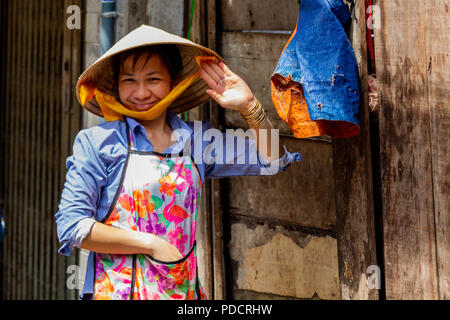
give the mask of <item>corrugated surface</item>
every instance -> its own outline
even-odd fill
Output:
[[[1,69],[3,76],[1,103],[2,107],[3,177],[2,199],[7,230],[3,246],[3,299],[76,299],[76,291],[66,287],[67,267],[77,263],[77,253],[68,258],[57,254],[58,244],[54,217],[65,178],[65,160],[70,154],[74,136],[81,129],[82,111],[73,97],[74,82],[81,69],[81,30],[70,31],[66,27],[66,1],[46,1],[15,0],[3,2],[2,20],[6,30],[2,30],[2,44],[3,52]],[[81,4],[81,0],[69,4]]]

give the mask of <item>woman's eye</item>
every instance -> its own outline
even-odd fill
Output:
[[[123,81],[128,82],[133,82],[134,80],[135,79],[127,78],[125,79],[121,80]]]

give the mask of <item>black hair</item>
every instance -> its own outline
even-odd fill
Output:
[[[147,55],[147,59],[144,64],[144,65],[149,61],[150,57],[156,54],[160,57],[162,62],[167,69],[170,75],[172,83],[174,83],[181,76],[180,73],[183,67],[182,63],[182,59],[179,50],[175,44],[163,44],[161,45],[155,45],[140,47],[135,48],[124,52],[115,56],[113,66],[114,64],[114,77],[117,83],[120,72],[124,62],[130,57],[133,56],[133,69],[141,56],[145,54]]]

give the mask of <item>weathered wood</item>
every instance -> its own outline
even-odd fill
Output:
[[[53,167],[60,170],[54,170],[52,178],[53,185],[53,189],[51,201],[51,213],[54,214],[58,209],[59,197],[63,188],[67,170],[65,165],[67,157],[71,155],[75,136],[81,128],[82,122],[81,116],[82,110],[77,101],[74,90],[78,76],[81,74],[81,50],[82,36],[80,30],[70,30],[66,28],[61,32],[56,32],[56,49],[55,64],[58,68],[55,77],[63,84],[60,90],[55,91],[54,99],[55,101],[53,115],[50,121],[53,123],[54,129],[57,134],[52,145],[52,152],[59,150],[58,156],[53,157]],[[59,255],[55,256],[58,270],[54,288],[58,294],[57,299],[75,299],[76,291],[66,287],[67,269],[68,265],[76,265],[78,258],[78,250],[75,250],[70,257],[66,257]],[[52,227],[52,239],[55,249],[59,247],[56,234],[56,226]],[[74,4],[82,8],[83,4],[81,0],[76,1],[65,1],[64,7]]]
[[[300,152],[303,157],[303,162],[292,164],[288,171],[280,173],[274,176],[252,177],[233,177],[228,180],[228,193],[224,195],[225,203],[229,204],[226,210],[232,214],[236,214],[259,218],[275,219],[281,222],[309,228],[336,231],[336,226],[333,172],[332,163],[332,148],[330,143],[298,139],[287,137],[280,137],[279,143],[285,146],[291,152]]]
[[[450,98],[450,63],[449,59],[450,27],[448,16],[450,4],[448,0],[438,0],[426,3],[427,24],[425,34],[427,34],[427,58],[429,58],[428,70],[428,93],[431,121],[431,151],[434,210],[436,231],[437,263],[439,294],[439,300],[450,300],[450,196],[450,169],[449,156],[450,138],[449,134],[450,128],[450,109],[448,105]]]
[[[212,228],[211,209],[210,186],[209,180],[204,180],[201,197],[201,205],[198,214],[197,235],[199,275],[201,283],[209,299],[213,297],[213,276],[212,253]],[[206,33],[206,25],[207,21],[205,12],[206,8],[206,1],[196,1],[191,36],[191,41],[207,46],[208,41]],[[208,119],[207,108],[208,103],[188,111],[188,121],[194,121]],[[185,25],[189,24],[191,10],[190,9],[191,2],[189,1],[186,9]],[[184,118],[184,114],[181,114],[182,118]]]
[[[216,300],[226,300],[224,253],[223,238],[223,211],[221,205],[221,185],[219,180],[215,179],[210,181],[211,208],[212,222],[212,237],[213,267],[213,298]],[[208,47],[214,50],[220,50],[217,41],[217,24],[218,18],[216,14],[217,10],[217,1],[209,0],[207,3],[207,16]],[[209,107],[209,119],[215,128],[221,129],[221,121],[223,114],[220,109],[221,109],[215,102],[211,101]]]
[[[74,88],[72,81],[73,55],[73,39],[78,30],[71,30],[64,28],[62,33],[56,35],[55,48],[56,53],[54,64],[61,70],[61,74],[57,74],[57,78],[62,84],[61,89],[54,93],[54,102],[51,106],[53,110],[50,120],[56,133],[50,148],[55,147],[59,149],[59,156],[52,156],[52,165],[55,169],[59,168],[52,173],[51,179],[53,184],[52,188],[51,207],[54,208],[55,198],[55,194],[60,195],[62,189],[60,189],[59,176],[63,177],[67,171],[65,167],[65,160],[70,153],[71,145],[71,141],[72,113],[74,108],[72,94],[73,96]],[[66,268],[66,261],[69,259],[60,255],[54,255],[56,259],[57,276],[55,280],[56,298],[60,300],[64,299],[65,292]],[[52,241],[57,249],[57,245],[55,228],[52,228]],[[80,4],[65,0],[63,6],[65,8],[72,4]],[[72,256],[76,255],[76,252],[72,252]],[[60,121],[62,116],[64,122]]]
[[[5,140],[7,112],[2,104],[0,104],[0,154],[3,154],[0,158],[0,205],[2,212],[5,208],[4,202],[4,198],[6,194],[5,190],[5,164],[6,142]],[[6,24],[7,20],[3,17],[6,15],[7,10],[6,2],[0,2],[0,43],[8,44],[6,29]],[[2,241],[0,245],[0,297],[4,298],[4,283],[3,279],[4,273],[3,262],[4,260],[6,244]],[[6,78],[4,72],[0,76],[0,97],[3,97],[6,101]],[[0,49],[0,69],[6,71],[7,68],[4,62],[7,52],[4,45]]]
[[[5,180],[4,178],[5,174],[5,148],[6,144],[5,139],[6,126],[5,117],[7,116],[7,112],[2,104],[0,104],[0,154],[3,154],[0,158],[0,207],[2,211],[2,217],[4,220],[3,216],[5,191],[4,192]],[[0,2],[0,43],[8,43],[6,39],[8,38],[6,31],[6,23],[7,21],[4,17],[7,9],[6,2]],[[0,246],[0,297],[4,299],[4,283],[3,279],[4,273],[3,263],[4,259],[6,246],[2,239]],[[4,63],[7,52],[4,45],[0,50],[0,69],[5,71],[7,69],[5,63]],[[0,74],[0,97],[2,97],[6,100],[5,95],[6,79],[5,74]]]
[[[44,94],[43,97],[41,108],[43,114],[41,126],[41,143],[42,149],[40,167],[41,167],[40,186],[40,216],[41,218],[39,223],[41,232],[40,235],[40,266],[39,270],[40,282],[47,285],[40,286],[40,296],[44,299],[49,299],[49,295],[48,291],[50,286],[49,279],[48,265],[50,264],[49,259],[48,238],[47,223],[45,222],[46,202],[47,185],[46,180],[46,176],[47,150],[46,146],[48,142],[47,135],[48,128],[49,126],[47,121],[49,109],[49,99],[48,94]],[[50,46],[50,36],[51,32],[50,25],[50,12],[51,8],[49,1],[45,1],[44,30],[44,40],[42,45],[44,49],[43,72],[44,75],[42,83],[42,92],[48,92],[50,88],[45,75],[48,74],[49,62],[47,55],[47,51]]]
[[[264,107],[274,127],[279,129],[280,133],[292,135],[290,128],[285,123],[278,115],[272,101],[271,94],[270,76],[273,74],[283,49],[290,35],[235,32],[222,32],[222,51],[223,57],[228,66],[246,82]],[[225,110],[225,127],[246,128],[248,126],[237,111]]]
[[[284,224],[266,219],[258,219],[231,215],[226,230],[230,237],[226,239],[229,250],[228,270],[233,276],[233,280],[230,290],[232,299],[236,299],[236,292],[240,290],[246,290],[274,295],[306,299],[340,299],[338,268],[337,248],[335,235],[325,232],[319,232],[312,234],[291,224]]]
[[[61,85],[62,32],[65,20],[61,12],[65,12],[64,2],[56,2],[49,0],[37,2],[19,0],[2,3],[2,8],[8,9],[8,15],[4,14],[8,37],[2,37],[2,66],[5,72],[6,86],[2,88],[1,100],[7,118],[0,117],[5,124],[1,129],[4,142],[5,169],[4,185],[6,190],[2,190],[7,226],[7,234],[5,239],[4,274],[3,288],[7,299],[64,299],[76,297],[66,287],[66,264],[76,262],[76,257],[68,259],[57,254],[58,243],[54,221],[54,215],[58,206],[61,149],[59,143],[60,132],[58,124],[61,105],[61,95],[58,89]],[[76,66],[80,64],[80,38],[73,43],[78,60],[71,56]],[[79,114],[73,121],[72,133],[68,127],[69,134],[73,134],[81,121]],[[79,65],[76,74],[71,74],[73,83],[80,71]],[[78,5],[83,3],[79,0]]]
[[[433,204],[433,181],[430,119],[430,105],[428,84],[429,79],[430,57],[428,53],[428,40],[432,35],[425,31],[427,26],[436,22],[426,13],[431,4],[424,0],[411,0],[409,1],[385,1],[377,3],[381,10],[381,28],[375,31],[375,47],[380,109],[379,117],[382,181],[384,257],[385,261],[386,299],[435,299],[439,297],[437,272],[435,219]],[[437,93],[438,87],[434,86],[430,92]],[[419,28],[422,32],[410,32]],[[444,12],[441,19],[447,19]],[[440,62],[435,54],[435,62]],[[434,154],[439,157],[438,151]],[[435,81],[440,77],[436,75]]]
[[[72,148],[76,136],[82,127],[83,118],[82,120],[83,109],[80,106],[76,98],[75,89],[78,78],[82,71],[82,47],[83,49],[82,43],[83,39],[81,30],[73,30],[71,34],[71,39],[70,78],[71,87],[70,102],[70,119],[69,140],[66,144],[66,148],[62,150],[61,155],[64,159],[64,163],[57,162],[55,166],[66,169],[65,165],[65,161],[72,153]],[[65,299],[76,300],[76,290],[72,290],[66,287],[67,269],[69,265],[78,265],[79,250],[76,248],[70,257],[65,258],[64,272],[59,275],[64,276],[60,281],[60,285],[63,286],[63,292],[65,292]],[[55,213],[58,209],[59,198],[64,185],[66,170],[65,170],[64,174],[58,174],[56,179],[53,203],[54,204],[53,213]],[[58,90],[58,111],[62,110],[62,91]],[[63,69],[63,53],[62,55],[63,49],[61,45],[58,65]],[[83,0],[77,0],[71,2],[83,9]],[[56,121],[56,125],[58,125],[60,121]],[[54,224],[54,230],[56,230],[56,226]],[[56,240],[55,245],[59,244]],[[63,72],[61,76],[65,76]]]
[[[33,287],[34,277],[32,276],[33,272],[33,257],[34,215],[34,202],[35,186],[34,182],[35,178],[35,130],[36,124],[35,120],[36,100],[36,96],[35,83],[32,75],[36,74],[37,67],[36,54],[30,56],[28,61],[29,65],[28,70],[29,70],[28,81],[27,85],[29,89],[28,95],[29,99],[27,103],[28,107],[28,140],[29,145],[28,150],[28,173],[25,175],[29,177],[27,183],[28,189],[26,198],[28,200],[26,204],[27,208],[27,219],[28,223],[26,232],[28,236],[27,245],[27,253],[26,257],[28,262],[26,267],[27,279],[27,284],[26,299],[33,299]],[[29,32],[29,46],[33,52],[37,53],[37,27],[36,27],[38,20],[38,3],[34,3],[29,6],[29,11],[28,15],[30,27]]]
[[[147,12],[147,7],[148,1],[146,0],[129,0],[128,3],[128,32],[133,30],[143,24],[148,24],[149,18]]]
[[[39,299],[40,278],[39,271],[39,261],[41,260],[39,238],[40,240],[42,231],[40,228],[40,222],[42,218],[40,204],[40,179],[42,170],[41,165],[41,161],[42,148],[38,147],[41,145],[41,126],[43,114],[40,109],[42,105],[42,81],[35,81],[34,87],[36,91],[35,96],[36,103],[34,111],[35,127],[34,131],[35,145],[34,153],[35,157],[34,164],[35,169],[34,188],[35,191],[33,197],[34,206],[33,231],[33,261],[32,265],[35,273],[33,284],[33,299]],[[45,15],[44,6],[40,4],[37,16],[36,29],[38,33],[36,41],[37,47],[35,50],[36,62],[36,74],[39,78],[44,72],[43,69],[44,49],[42,45],[44,37],[44,23]]]
[[[11,108],[7,108],[6,106],[11,105],[13,97],[11,93],[12,92],[14,75],[12,72],[14,63],[13,62],[13,43],[15,40],[13,36],[13,18],[6,19],[7,16],[12,17],[14,11],[13,7],[10,3],[6,3],[6,10],[7,14],[4,16],[7,21],[8,46],[9,50],[6,50],[4,64],[6,72],[5,77],[6,91],[4,96],[6,99],[5,107],[6,111],[5,119],[6,123],[5,130],[5,172],[4,182],[5,190],[4,216],[5,220],[6,230],[4,241],[5,253],[3,260],[4,269],[3,273],[4,279],[12,278],[12,267],[11,269],[14,246],[14,242],[12,237],[14,228],[12,216],[8,213],[11,212],[12,196],[13,195],[12,188],[12,176],[11,172],[12,164],[12,148],[13,144],[11,140],[6,138],[12,135],[12,118],[13,114]],[[4,281],[3,287],[4,293],[4,297],[7,299],[12,299],[12,291],[11,282]]]
[[[54,88],[62,82],[57,80],[57,69],[59,72],[60,66],[56,64],[57,55],[62,53],[58,50],[59,44],[59,32],[60,28],[56,29],[53,22],[51,25],[51,41],[52,49],[49,56],[50,60],[49,73],[51,76],[49,80],[50,92],[49,91],[48,121],[49,129],[47,132],[48,142],[46,145],[48,160],[46,164],[46,190],[46,209],[44,214],[44,218],[51,219],[54,213],[53,206],[54,178],[56,166],[54,166],[56,156],[53,151],[53,147],[55,143],[54,138],[54,126],[56,115],[55,116],[56,93]],[[61,294],[57,287],[59,274],[63,271],[58,264],[59,258],[55,251],[56,247],[54,246],[55,240],[54,225],[47,224],[48,236],[48,242],[47,246],[49,250],[50,263],[47,268],[51,286],[49,289],[50,299],[54,300],[62,298],[63,293]],[[50,18],[52,22],[57,21],[59,16],[59,12],[63,11],[66,6],[57,4],[52,4],[51,9]]]
[[[185,11],[185,6],[192,1],[178,0],[165,1],[160,0],[156,1],[147,1],[147,24],[167,31],[168,32],[181,36],[183,36],[185,23],[183,23],[183,19]],[[198,5],[203,1],[196,1],[196,4]]]
[[[26,223],[24,211],[24,202],[21,200],[19,195],[24,195],[24,177],[23,173],[25,164],[23,160],[25,139],[24,130],[26,125],[25,120],[26,109],[25,102],[25,95],[23,91],[19,93],[16,107],[18,112],[17,117],[18,131],[16,136],[17,152],[14,157],[17,162],[16,182],[17,184],[17,193],[15,194],[17,206],[16,208],[19,213],[18,218],[19,228],[17,236],[19,241],[18,256],[18,263],[17,267],[18,271],[17,284],[17,299],[24,299],[25,288],[24,287],[24,257],[23,253],[25,244],[26,244],[24,227]],[[22,54],[19,54],[19,64],[16,70],[19,74],[16,90],[20,90],[25,84],[25,75],[26,69],[23,67],[26,63],[26,55]],[[22,22],[19,27],[19,50],[21,51],[27,47],[26,31],[25,29],[26,25]],[[26,7],[24,1],[19,1],[19,17],[21,21],[26,21],[25,11]]]
[[[268,0],[241,0],[237,1],[221,0],[220,3],[221,18],[224,31],[257,30],[283,30],[292,31],[295,27],[297,19],[299,7],[296,1],[288,0],[280,0],[275,2]]]
[[[371,154],[369,121],[368,116],[367,61],[365,10],[364,0],[356,0],[353,15],[353,22],[351,40],[358,62],[361,87],[360,96],[361,94],[360,114],[361,130],[358,136],[348,139],[333,139],[333,157],[336,206],[336,218],[339,265],[339,274],[342,299],[378,299],[378,290],[370,290],[366,284],[366,270],[371,265],[377,265],[375,236]]]
[[[32,273],[30,259],[32,242],[31,241],[32,214],[31,210],[32,206],[31,178],[32,178],[31,170],[34,165],[32,159],[32,120],[31,116],[33,109],[33,102],[34,98],[32,90],[33,67],[32,60],[33,55],[27,55],[27,60],[24,68],[29,72],[25,72],[24,85],[29,88],[25,98],[25,106],[26,110],[25,119],[25,140],[23,158],[25,163],[24,178],[24,197],[23,201],[25,207],[23,213],[25,218],[24,229],[25,238],[24,247],[22,251],[24,261],[28,261],[24,265],[23,273],[25,274],[24,289],[24,299],[31,299],[32,287]],[[33,15],[34,8],[36,3],[31,3],[26,6],[26,19],[27,47],[33,50],[34,30],[36,29],[34,26],[34,20],[35,14]]]

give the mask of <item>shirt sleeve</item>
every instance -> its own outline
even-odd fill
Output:
[[[257,145],[255,140],[239,135],[224,133],[212,127],[210,121],[205,121],[203,127],[203,139],[204,143],[203,150],[203,158],[205,162],[206,177],[213,178],[236,176],[273,175],[285,170],[294,162],[302,161],[302,155],[298,152],[290,153],[283,144],[285,152],[283,156],[276,160],[269,161],[261,157],[257,149]]]
[[[89,233],[96,220],[93,217],[98,205],[102,187],[106,184],[107,175],[105,166],[100,159],[98,151],[93,146],[91,140],[85,130],[81,130],[78,134],[74,142],[73,151],[73,155],[67,158],[66,164],[67,170],[66,179],[62,193],[58,211],[55,215],[57,228],[58,241],[62,244],[58,251],[61,254],[69,256],[74,247],[80,247],[82,241]]]

